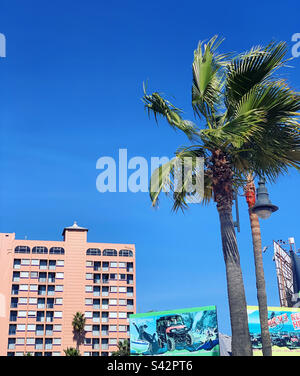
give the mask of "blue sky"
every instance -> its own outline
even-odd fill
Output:
[[[96,189],[96,160],[102,156],[117,156],[119,148],[128,148],[128,157],[142,156],[150,160],[151,156],[172,156],[178,146],[188,144],[184,136],[173,131],[162,121],[157,125],[147,117],[141,101],[143,81],[149,79],[149,91],[157,90],[164,93],[176,104],[185,110],[185,117],[193,119],[190,100],[192,58],[198,41],[218,34],[226,38],[221,51],[243,51],[254,45],[267,43],[271,40],[285,40],[292,47],[291,36],[300,30],[299,20],[300,4],[296,0],[274,5],[264,1],[245,3],[238,1],[206,3],[195,1],[176,3],[170,0],[162,2],[120,1],[102,2],[94,0],[27,1],[1,0],[0,32],[5,34],[7,41],[7,57],[0,60],[0,143],[0,188],[1,232],[15,232],[18,238],[49,240],[60,240],[63,227],[77,220],[79,224],[89,228],[89,241],[136,243],[137,254],[137,306],[139,312],[193,307],[217,304],[221,331],[230,333],[226,291],[225,271],[221,245],[218,217],[215,204],[205,208],[195,204],[184,214],[171,212],[171,203],[163,198],[159,210],[153,210],[147,193],[112,193],[100,194]],[[292,235],[300,242],[298,219],[299,207],[298,195],[300,180],[299,175],[293,171],[269,188],[271,200],[281,208],[269,220],[261,222],[263,245],[270,245],[273,239],[286,239]],[[240,197],[241,230],[238,239],[248,304],[256,305],[256,291],[250,230],[245,201]],[[271,248],[264,256],[267,289],[269,305],[279,305],[275,272]],[[292,67],[283,72],[295,89],[300,90],[300,57],[291,62]]]

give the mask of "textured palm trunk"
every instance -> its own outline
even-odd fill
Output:
[[[226,267],[227,287],[231,322],[232,336],[232,356],[252,356],[252,349],[248,325],[247,307],[244,287],[236,238],[232,216],[231,210],[222,209],[218,209],[221,227],[221,234],[224,259]]]
[[[257,290],[257,296],[259,308],[259,312],[261,331],[262,347],[262,351],[264,356],[272,356],[272,344],[271,342],[268,324],[268,312],[267,297],[265,287],[265,281],[264,274],[262,253],[261,236],[259,220],[257,215],[252,212],[251,208],[249,208],[249,215],[251,227],[252,235],[253,247],[255,263],[256,282]]]
[[[232,215],[233,187],[233,172],[225,154],[219,150],[215,150],[212,154],[210,167],[214,197],[219,215],[221,228],[222,246],[224,259],[226,267],[227,286],[230,314],[232,333],[232,356],[252,356],[252,349],[248,325],[247,307],[244,286],[236,237]]]

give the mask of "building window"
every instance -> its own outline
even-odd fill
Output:
[[[37,247],[33,247],[32,252],[34,254],[48,254],[48,250],[47,247],[41,246],[35,246]]]
[[[19,289],[19,285],[12,285],[12,295],[18,295]]]
[[[37,298],[31,298],[30,296],[29,300],[29,304],[34,305],[38,304],[37,303]]]
[[[55,305],[62,305],[63,301],[63,299],[61,298],[56,298],[55,301]]]
[[[58,254],[62,255],[66,253],[65,252],[64,248],[60,247],[51,247],[49,253],[52,254]]]
[[[38,278],[38,272],[34,271],[30,273],[30,275],[31,279],[35,279]]]
[[[13,279],[12,277],[13,282],[19,282],[20,278],[20,272],[18,272],[14,271],[13,274]]]
[[[17,308],[18,306],[18,299],[17,297],[13,297],[12,296],[11,301],[10,307],[13,308]]]
[[[40,269],[44,270],[47,269],[47,260],[40,260],[40,264],[39,265]]]
[[[34,345],[35,343],[35,338],[27,338],[26,343],[28,345]]]
[[[63,267],[64,265],[64,260],[57,260],[57,266],[59,267]]]
[[[27,246],[19,246],[15,247],[15,253],[30,253],[30,248]]]
[[[14,263],[13,268],[16,269],[20,269],[21,261],[21,259],[14,259]]]
[[[133,252],[130,250],[126,250],[124,249],[119,251],[119,256],[124,257],[133,257]]]
[[[19,300],[19,304],[22,305],[26,305],[27,303],[27,297],[20,297]]]
[[[90,248],[86,251],[86,255],[88,255],[101,256],[101,250],[97,248]]]
[[[17,311],[10,311],[10,321],[17,321]]]
[[[31,265],[34,266],[38,266],[39,264],[39,260],[37,259],[32,259],[31,261]]]
[[[16,324],[10,324],[9,327],[9,335],[15,335],[16,333]]]
[[[31,284],[30,287],[30,291],[38,291],[38,285]]]
[[[30,264],[30,259],[21,259],[21,265],[25,266],[29,266]]]
[[[117,250],[113,249],[104,249],[103,252],[103,256],[117,256]]]

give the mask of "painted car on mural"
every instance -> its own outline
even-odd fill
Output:
[[[184,323],[182,317],[179,315],[170,315],[166,316],[163,316],[156,320],[156,330],[158,337],[158,341],[159,347],[163,348],[166,344],[169,351],[174,351],[177,345],[186,346],[191,346],[194,341],[192,334]]]

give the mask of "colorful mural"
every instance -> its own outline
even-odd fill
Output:
[[[273,355],[291,356],[293,355],[300,356],[300,309],[295,308],[275,307],[268,307],[269,329],[272,342],[272,351]],[[262,346],[261,339],[261,334],[258,307],[247,307],[248,315],[249,328],[253,350],[255,355],[260,355]]]
[[[176,356],[180,355],[211,356],[215,356],[220,355],[217,321],[217,314],[215,306],[159,312],[152,312],[141,314],[130,315],[130,347],[131,355],[157,355]]]

